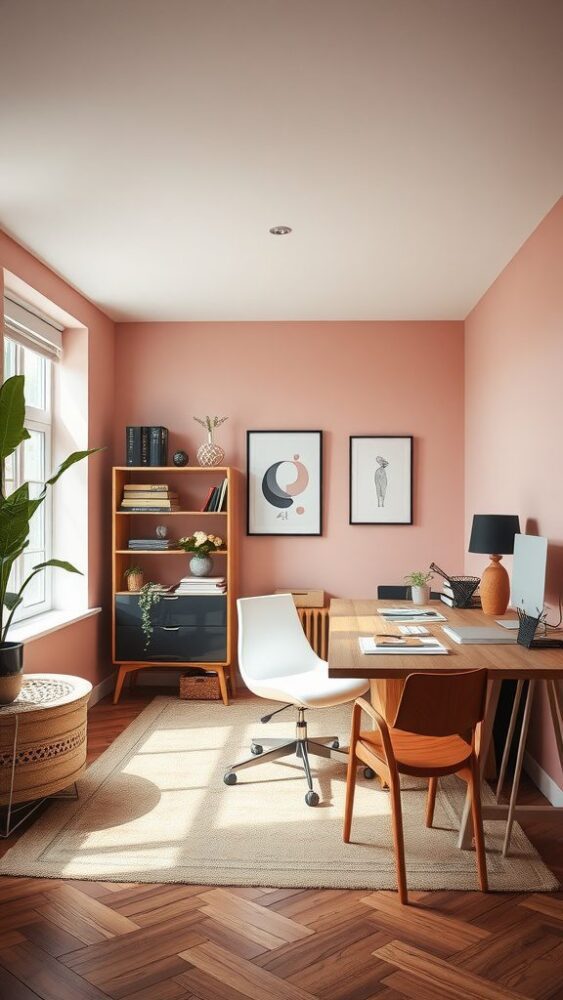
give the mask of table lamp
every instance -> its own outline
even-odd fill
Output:
[[[489,553],[491,561],[484,571],[481,579],[480,590],[482,609],[485,614],[493,616],[502,615],[507,611],[510,594],[510,585],[507,571],[500,563],[503,554],[512,554],[514,549],[514,535],[521,532],[518,515],[474,514],[469,547],[469,553]]]

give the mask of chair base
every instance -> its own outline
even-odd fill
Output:
[[[228,785],[237,784],[237,772],[254,767],[265,762],[271,762],[295,755],[301,760],[308,787],[305,800],[308,805],[313,806],[319,804],[319,795],[314,791],[309,759],[312,755],[334,760],[344,764],[348,764],[348,752],[339,748],[339,739],[335,736],[308,738],[304,710],[299,708],[295,739],[291,740],[265,738],[253,739],[251,746],[252,757],[231,766],[224,776],[224,782]]]

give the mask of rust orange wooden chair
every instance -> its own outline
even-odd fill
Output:
[[[357,767],[360,762],[372,769],[389,785],[391,798],[393,838],[399,897],[402,903],[408,903],[400,790],[400,774],[429,778],[426,818],[426,826],[432,827],[438,777],[456,773],[467,782],[471,793],[472,815],[478,874],[482,891],[487,891],[488,885],[481,808],[478,756],[481,722],[484,715],[487,680],[487,670],[479,670],[408,675],[394,721],[390,727],[374,707],[363,699],[358,699],[354,705],[350,743],[343,839],[348,844],[350,840]],[[378,728],[367,732],[360,729],[361,712],[371,716]]]

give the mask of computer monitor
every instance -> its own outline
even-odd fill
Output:
[[[530,616],[535,617],[542,611],[544,606],[547,551],[548,540],[544,537],[521,534],[515,534],[511,594],[511,605],[514,609],[521,608]]]

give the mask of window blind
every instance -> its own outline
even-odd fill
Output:
[[[51,321],[36,314],[21,304],[5,297],[4,302],[4,318],[6,334],[11,339],[54,361],[58,361],[62,356],[62,329]]]

